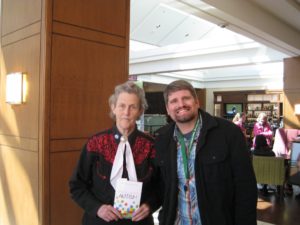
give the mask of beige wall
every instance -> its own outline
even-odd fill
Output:
[[[1,60],[0,91],[0,225],[67,225],[80,224],[82,211],[71,201],[68,191],[68,180],[74,167],[83,144],[90,135],[111,125],[111,121],[108,116],[108,107],[107,100],[115,85],[126,80],[128,75],[129,11],[129,0],[120,1],[116,0],[43,0],[0,0],[2,5],[1,24]],[[13,106],[5,103],[5,85],[6,73],[22,71],[27,73],[28,81],[27,100],[25,104]]]
[[[283,103],[284,127],[287,128],[300,129],[300,117],[299,115],[295,115],[294,110],[294,105],[296,104],[300,104],[300,56],[292,58],[289,58],[284,60],[284,99]]]

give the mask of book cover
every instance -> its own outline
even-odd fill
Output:
[[[132,214],[136,211],[135,210],[139,208],[140,204],[141,195],[142,189],[142,182],[139,182],[129,181],[126,179],[119,179],[116,184],[115,196],[114,201],[114,208],[116,208],[121,214],[123,218],[130,219],[132,218]]]

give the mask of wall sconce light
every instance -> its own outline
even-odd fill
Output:
[[[10,104],[22,104],[24,101],[25,103],[26,87],[26,76],[24,73],[18,72],[16,73],[7,74],[6,79],[6,102]]]
[[[300,104],[296,104],[295,103],[294,108],[295,115],[300,115]]]

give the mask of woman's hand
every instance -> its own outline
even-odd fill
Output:
[[[117,221],[118,219],[122,219],[122,217],[121,215],[113,206],[109,205],[102,205],[98,210],[96,215],[107,222],[113,221],[113,220]]]
[[[142,204],[134,213],[133,216],[132,221],[139,221],[145,218],[149,215],[151,211],[149,206],[147,205],[149,204],[144,204],[146,203]]]

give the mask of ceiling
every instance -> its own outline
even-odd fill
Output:
[[[283,59],[300,55],[300,0],[203,0],[131,0],[130,49],[130,75],[146,82],[167,84],[175,79],[182,78],[189,80],[196,88],[227,88],[250,87],[265,89],[281,89],[283,85]]]

